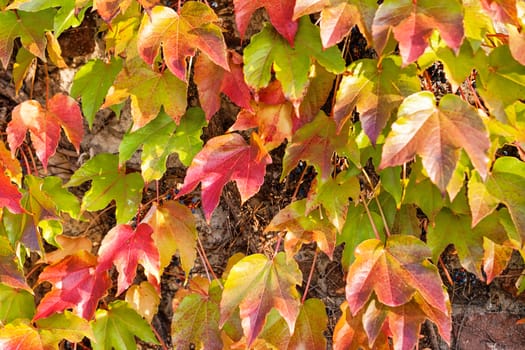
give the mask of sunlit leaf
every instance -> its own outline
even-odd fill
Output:
[[[160,297],[155,287],[147,281],[143,281],[138,285],[133,285],[127,290],[125,298],[126,302],[139,314],[143,317],[151,324],[154,316],[157,312],[158,307],[160,303]]]

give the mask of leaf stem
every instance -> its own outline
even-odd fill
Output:
[[[208,259],[207,258],[205,251],[199,236],[197,234],[198,247],[197,251],[202,261],[203,261],[207,277],[210,282],[212,281],[209,274],[210,272],[213,277],[218,283],[222,291],[222,289],[224,289],[223,285],[220,280],[216,275]]]
[[[164,341],[158,332],[155,328],[156,327],[151,326],[151,328],[154,333],[156,337],[159,341],[161,345],[163,350],[168,350],[168,348],[165,343]]]
[[[297,195],[307,170],[308,166],[305,165],[305,166],[302,172],[298,181],[291,199],[291,202],[295,201]]]
[[[360,198],[365,208],[365,209],[375,235],[378,240],[381,240],[381,238],[378,230],[372,217],[365,198],[364,198],[363,194],[360,194]]]
[[[307,281],[305,288],[305,289],[301,302],[303,305],[306,299],[313,275],[314,270],[316,265],[316,262],[319,250],[320,249],[316,248],[313,259],[312,264]]]
[[[366,168],[361,169],[370,186],[374,192],[373,197],[379,209],[380,214],[385,228],[386,236],[389,237],[391,236],[391,233],[389,229],[388,223],[384,214],[384,212],[380,203],[376,195],[375,194],[375,187],[365,169]]]

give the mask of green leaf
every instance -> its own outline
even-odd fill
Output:
[[[133,132],[125,134],[119,147],[119,160],[120,164],[124,164],[143,143],[143,149],[141,157],[142,161],[142,173],[145,181],[159,180],[166,171],[166,162],[170,154],[177,153],[181,162],[186,166],[189,166],[195,155],[202,149],[203,143],[201,139],[202,129],[206,124],[205,116],[201,108],[193,107],[186,111],[186,113],[181,120],[179,126],[176,125],[172,118],[162,111],[156,118],[145,126]]]
[[[108,91],[116,77],[122,68],[122,60],[118,58],[114,58],[108,63],[99,59],[91,60],[81,67],[75,75],[71,88],[71,96],[75,98],[82,97],[82,111],[91,129],[96,113],[100,108]]]
[[[310,67],[312,58],[330,72],[338,74],[344,70],[344,62],[338,48],[334,47],[324,50],[322,48],[318,27],[312,24],[307,17],[301,18],[293,49],[289,44],[275,29],[269,25],[265,26],[261,32],[253,36],[250,43],[245,49],[244,58],[244,72],[247,83],[256,88],[266,87],[270,83],[272,67],[275,72],[277,80],[281,82],[285,96],[294,103],[301,101],[308,85]]]
[[[36,59],[34,55],[23,47],[18,50],[15,61],[13,65],[13,80],[15,84],[15,92],[18,93],[23,84],[25,78],[31,66]]]
[[[400,105],[404,98],[420,90],[420,83],[416,73],[416,66],[412,65],[402,68],[400,56],[389,56],[381,61],[374,59],[362,59],[352,63],[348,68],[348,74],[344,76],[339,87],[334,108],[334,117],[340,130],[345,122],[351,119],[355,109],[359,112],[359,116],[363,129],[374,145],[379,135],[386,125],[393,111]]]
[[[55,9],[48,9],[33,13],[21,11],[8,11],[0,12],[0,61],[6,70],[12,53],[14,40],[19,37],[24,47],[30,52],[44,61],[46,61],[45,52],[46,40],[45,35],[45,31],[53,29],[53,20],[55,13]]]
[[[65,339],[73,343],[80,343],[85,336],[93,340],[94,336],[93,332],[87,320],[76,315],[71,312],[66,310],[64,313],[56,313],[47,318],[37,320],[36,323],[43,342],[44,343],[57,349],[60,342]]]
[[[117,223],[119,224],[128,222],[136,213],[142,198],[142,190],[144,186],[144,182],[139,173],[132,173],[126,174],[126,168],[118,166],[118,156],[110,154],[103,153],[97,155],[82,165],[72,176],[69,181],[65,186],[69,187],[73,186],[77,186],[87,181],[92,181],[90,190],[84,196],[82,202],[81,210],[95,211],[103,209],[114,199],[116,203],[116,213]]]
[[[114,348],[116,350],[132,350],[137,348],[135,336],[147,342],[158,344],[157,340],[151,329],[150,325],[138,314],[123,301],[118,300],[108,304],[108,310],[99,309],[96,313],[95,319],[91,324],[95,336],[95,340],[92,344],[94,350],[102,350]]]
[[[0,283],[0,323],[5,324],[9,323],[18,318],[23,318],[30,319],[34,316],[35,310],[35,305],[34,296],[27,291],[22,289],[14,288],[8,286]]]
[[[171,329],[172,343],[177,345],[178,348],[185,349],[193,348],[196,349],[222,349],[223,347],[219,326],[219,320],[220,316],[219,307],[219,303],[221,296],[221,290],[216,282],[209,286],[209,290],[205,294],[195,293],[189,294],[182,299],[174,311],[173,319]]]
[[[235,264],[229,273],[225,283],[220,306],[221,312],[220,326],[222,327],[235,310],[239,307],[242,324],[248,347],[251,345],[262,329],[268,313],[274,306],[286,321],[290,332],[293,332],[300,309],[299,296],[296,286],[302,284],[302,274],[295,260],[287,261],[285,254],[280,252],[271,260],[261,254],[247,256]]]
[[[481,83],[477,85],[477,90],[489,108],[491,113],[496,116],[499,120],[506,122],[505,108],[518,100],[522,99],[525,94],[525,67],[519,63],[513,58],[507,45],[494,49],[489,55],[487,64],[483,66],[477,66]]]

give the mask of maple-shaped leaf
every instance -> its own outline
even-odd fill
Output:
[[[472,224],[475,225],[495,210],[499,203],[503,203],[507,208],[520,237],[525,241],[525,197],[522,191],[516,189],[523,189],[525,185],[525,163],[513,157],[500,157],[495,162],[492,168],[492,171],[485,184],[481,183],[473,177],[469,183],[469,201],[472,212]]]
[[[115,81],[112,87],[109,91],[102,108],[122,103],[129,97],[131,98],[131,111],[133,119],[133,130],[139,129],[155,118],[159,113],[162,107],[167,114],[178,124],[182,115],[184,115],[187,105],[187,85],[175,76],[168,70],[160,72],[154,71],[145,65],[137,63],[136,60],[131,60],[117,76]]]
[[[514,249],[507,245],[502,244],[498,244],[488,238],[484,237],[483,242],[483,249],[484,253],[483,258],[483,271],[486,276],[486,283],[489,284],[493,281],[495,277],[499,276],[504,270],[507,266],[512,256]]]
[[[293,106],[290,102],[286,101],[279,81],[273,81],[265,88],[261,89],[258,93],[259,101],[252,103],[251,109],[244,109],[239,112],[235,122],[228,131],[232,131],[245,130],[253,128],[257,128],[257,133],[265,147],[268,151],[272,150],[282,144],[286,139],[290,140],[293,133],[295,124],[300,122],[298,118],[295,118]]]
[[[138,313],[143,317],[151,324],[154,316],[157,312],[160,301],[160,296],[158,292],[155,287],[150,283],[146,281],[142,281],[139,285],[132,285],[127,291],[125,297],[126,302]]]
[[[505,228],[499,223],[499,219],[497,215],[492,215],[484,219],[473,228],[471,226],[472,218],[468,215],[455,214],[445,207],[436,217],[433,224],[428,226],[427,243],[432,250],[434,262],[436,261],[449,244],[454,244],[455,249],[460,260],[462,266],[469,271],[476,274],[480,279],[484,279],[483,274],[481,269],[484,256],[483,243],[486,238],[501,244],[507,239],[507,234]],[[454,226],[453,230],[449,229]]]
[[[250,103],[252,99],[251,91],[244,80],[242,65],[243,60],[242,56],[233,51],[229,51],[228,54],[229,71],[217,65],[206,55],[199,55],[196,60],[194,70],[194,80],[198,90],[200,103],[206,114],[206,119],[209,121],[214,114],[220,109],[221,102],[220,93],[224,93],[233,102],[240,107],[246,109],[251,109]]]
[[[12,183],[10,178],[0,171],[0,208],[6,208],[10,211],[15,214],[20,214],[24,212],[20,204],[20,202],[22,195],[16,185]]]
[[[293,18],[294,5],[295,0],[259,0],[255,1],[239,0],[234,0],[235,16],[237,27],[242,38],[245,34],[249,24],[250,19],[255,11],[263,6],[268,13],[271,23],[282,36],[292,45],[293,45],[298,26],[297,23]]]
[[[111,285],[111,281],[107,272],[101,272],[96,271],[97,259],[94,255],[83,250],[79,252],[69,256],[57,263],[46,267],[39,276],[38,283],[45,281],[51,282],[54,286],[41,300],[33,320],[37,320],[68,309],[73,309],[74,313],[88,320],[92,318],[97,307],[98,302],[107,292]]]
[[[262,31],[252,37],[249,45],[244,50],[244,74],[247,84],[257,89],[265,87],[270,83],[273,68],[276,78],[282,84],[283,92],[287,98],[298,106],[305,93],[309,79],[309,74],[313,60],[330,72],[338,74],[344,70],[344,61],[338,48],[332,47],[324,50],[319,37],[319,28],[313,24],[306,18],[301,19],[293,47],[285,40],[269,25],[265,26]]]
[[[82,111],[91,128],[92,127],[95,115],[102,105],[105,97],[109,89],[113,83],[117,75],[122,70],[122,60],[118,58],[114,58],[107,63],[98,59],[89,61],[80,68],[75,75],[71,88],[71,96],[75,98],[82,97]]]
[[[53,18],[56,12],[56,9],[48,9],[41,11],[32,13],[23,11],[0,11],[0,62],[6,70],[13,50],[14,40],[19,37],[22,44],[27,50],[45,62],[46,61],[45,50],[46,44],[45,31],[53,30]]]
[[[7,350],[18,350],[22,349],[41,350],[45,349],[42,341],[37,330],[31,326],[27,320],[18,319],[13,322],[6,325],[0,329],[0,348]]]
[[[357,25],[368,41],[372,42],[371,28],[373,19],[378,6],[377,2],[372,0],[357,1],[353,0],[339,0],[335,1],[321,0],[296,0],[294,11],[294,18],[297,18],[320,11],[320,29],[323,47],[329,47],[336,44],[349,34],[353,26]]]
[[[35,305],[34,296],[30,293],[28,291],[10,287],[0,283],[0,322],[4,325],[9,323],[18,318],[23,319],[30,319],[34,316],[35,310]]]
[[[506,122],[507,119],[505,109],[517,101],[522,99],[525,93],[525,66],[516,61],[512,56],[508,45],[504,45],[493,49],[486,62],[479,62],[487,65],[478,71],[478,75],[480,82],[476,87],[484,102],[488,105],[490,112],[500,120]]]
[[[398,117],[392,126],[383,147],[380,169],[390,166],[401,165],[409,161],[417,154],[422,158],[423,165],[433,183],[444,193],[455,169],[459,158],[459,149],[464,149],[480,174],[485,177],[488,170],[488,158],[487,154],[490,144],[486,130],[479,113],[459,97],[454,95],[448,94],[442,98],[437,107],[434,95],[430,92],[426,91],[411,95],[404,100],[398,110]]]
[[[113,200],[116,202],[116,215],[117,223],[125,223],[131,219],[136,213],[142,198],[142,190],[144,186],[144,182],[139,173],[132,173],[126,174],[125,166],[119,167],[118,162],[118,156],[116,155],[102,153],[97,155],[82,165],[71,177],[68,183],[64,185],[68,187],[81,185],[83,183],[91,180],[91,187],[82,199],[82,210],[96,211],[103,209]]]
[[[290,335],[286,322],[274,308],[268,315],[265,326],[258,338],[263,339],[269,344],[278,349],[308,349],[317,350],[326,349],[327,345],[326,338],[323,333],[327,326],[328,321],[325,304],[319,299],[312,298],[306,300],[302,305],[298,316],[293,334]]]
[[[66,135],[77,151],[80,152],[80,143],[82,140],[84,132],[82,126],[82,116],[80,108],[74,99],[66,95],[60,93],[55,95],[47,101],[46,109],[42,107],[39,102],[32,100],[25,101],[15,107],[12,113],[12,118],[8,125],[6,130],[8,137],[9,146],[13,154],[20,146],[23,142],[27,131],[29,130],[32,142],[37,154],[43,165],[47,170],[48,159],[55,153],[60,136],[60,128],[62,127]]]
[[[456,0],[444,0],[437,3],[430,0],[402,0],[398,1],[385,1],[379,7],[375,15],[372,28],[376,49],[384,46],[383,42],[388,34],[392,30],[394,37],[399,43],[399,49],[404,65],[414,62],[420,57],[428,46],[428,40],[433,31],[437,29],[448,46],[457,51],[461,45],[464,37],[463,17],[461,4]]]
[[[94,350],[119,349],[129,350],[138,348],[135,337],[137,337],[148,343],[159,344],[150,326],[140,315],[127,305],[127,303],[121,300],[116,300],[109,304],[107,310],[100,309],[96,311],[95,319],[91,324],[95,336],[95,340],[92,344]]]
[[[380,62],[376,59],[363,59],[353,62],[348,69],[348,75],[344,76],[339,87],[334,108],[334,118],[338,125],[338,130],[351,118],[355,108],[359,113],[359,117],[364,131],[371,141],[375,145],[377,138],[386,125],[393,111],[400,105],[404,98],[420,90],[420,82],[417,76],[415,64],[401,69],[401,59],[397,56],[389,56]]]
[[[136,270],[139,263],[144,267],[144,272],[149,282],[160,291],[160,267],[159,252],[152,237],[153,229],[147,223],[141,223],[134,230],[132,226],[125,224],[118,225],[112,228],[104,237],[101,243],[98,253],[98,262],[97,271],[103,272],[109,270],[114,264],[119,274],[117,294],[118,296],[129,287],[133,281],[136,275]]]
[[[208,56],[213,62],[226,70],[229,70],[226,47],[221,29],[216,23],[220,20],[213,10],[205,3],[194,1],[186,1],[177,13],[171,7],[157,6],[152,9],[149,16],[145,15],[141,24],[138,35],[138,52],[147,64],[152,64],[159,53],[161,45],[163,50],[163,56],[167,66],[172,73],[181,80],[187,81],[186,57],[193,57],[198,49]]]
[[[201,181],[202,205],[206,218],[209,222],[213,210],[217,207],[222,190],[225,184],[230,181],[235,181],[243,203],[257,192],[263,183],[266,165],[271,163],[271,159],[254,133],[248,145],[240,134],[230,133],[210,139],[199,153],[194,158],[187,172],[183,185],[178,194],[178,198],[194,190]]]
[[[222,327],[238,306],[248,348],[251,345],[263,328],[267,315],[272,308],[276,308],[287,323],[290,333],[294,331],[297,318],[300,311],[299,295],[296,288],[302,281],[302,275],[295,260],[287,261],[284,253],[279,253],[271,260],[261,254],[256,254],[245,257],[233,266],[226,280],[220,305],[221,314],[220,325]]]
[[[169,265],[174,254],[178,251],[180,257],[182,269],[189,275],[191,269],[193,268],[197,252],[197,233],[195,219],[190,209],[176,201],[166,201],[158,206],[153,205],[142,221],[149,224],[153,230],[153,238],[159,251],[160,259],[160,269],[162,270]]]
[[[174,153],[178,154],[179,159],[184,166],[189,166],[194,156],[202,149],[203,143],[201,139],[202,129],[206,124],[206,122],[203,111],[197,107],[193,107],[188,109],[177,127],[172,118],[162,111],[156,118],[143,127],[133,132],[129,132],[125,134],[119,146],[119,164],[123,165],[143,144],[141,156],[141,168],[143,177],[146,182],[160,179],[166,171],[166,164],[169,156]]]
[[[494,21],[499,22],[506,23],[519,24],[519,20],[518,16],[517,5],[518,1],[514,0],[480,0],[482,7],[490,16]]]
[[[415,237],[403,235],[394,235],[389,237],[385,243],[376,239],[370,239],[363,242],[356,248],[355,253],[356,259],[350,267],[347,275],[346,298],[353,315],[358,313],[374,292],[379,302],[388,306],[397,307],[409,302],[416,292],[420,294],[425,302],[435,309],[446,311],[449,304],[448,296],[444,290],[436,267],[427,260],[432,255],[429,248],[421,241]]]
[[[102,19],[107,22],[111,22],[114,17],[121,12],[125,12],[131,4],[131,0],[94,0],[94,7]],[[147,10],[151,10],[154,6],[160,2],[159,0],[136,0]]]
[[[53,314],[49,317],[40,319],[36,321],[37,328],[44,345],[44,349],[57,349],[61,341],[65,339],[72,343],[79,343],[86,337],[94,341],[94,335],[88,321],[68,311],[64,311],[66,312]]]
[[[333,339],[333,346],[334,350],[358,350],[363,349],[368,350],[372,348],[369,344],[368,338],[365,330],[363,327],[363,315],[365,310],[361,310],[357,314],[353,316],[345,300],[340,306],[342,314],[334,328]],[[390,350],[389,342],[385,333],[380,333],[373,344],[373,349],[378,350]]]
[[[329,179],[333,169],[332,158],[333,153],[337,151],[344,152],[348,137],[348,133],[342,132],[338,135],[336,132],[336,125],[334,120],[327,117],[321,110],[313,121],[300,128],[294,135],[291,142],[287,145],[285,154],[283,158],[283,170],[280,179],[284,179],[300,160],[307,161],[309,164],[314,166],[320,178],[323,182]]]
[[[374,346],[378,342],[378,338],[388,334],[392,339],[392,345],[395,350],[410,350],[414,348],[418,342],[421,329],[421,325],[427,318],[436,323],[443,338],[447,343],[450,343],[451,324],[450,307],[443,311],[432,308],[416,293],[413,299],[408,302],[396,307],[387,306],[378,302],[374,299],[367,305],[366,310],[363,315],[363,327],[366,332],[370,346]]]
[[[58,262],[67,256],[72,255],[81,250],[84,250],[90,252],[92,248],[92,242],[89,238],[82,236],[71,237],[64,235],[59,235],[55,237],[55,240],[59,246],[59,249],[49,253],[46,253],[45,258],[45,262],[49,264],[53,264]]]
[[[174,311],[171,329],[172,343],[177,345],[178,348],[213,349],[223,349],[223,343],[219,326],[219,321],[220,315],[219,306],[221,295],[221,290],[218,283],[206,283],[183,296],[178,292],[174,300]]]
[[[266,228],[264,232],[281,231],[286,231],[284,246],[288,260],[298,253],[303,243],[307,243],[316,242],[320,250],[332,258],[336,240],[337,230],[328,220],[315,210],[308,213],[306,210],[307,201],[304,199],[292,203],[283,209],[279,211]]]

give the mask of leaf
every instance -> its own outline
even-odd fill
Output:
[[[171,261],[174,254],[178,251],[182,267],[188,276],[195,263],[197,251],[197,230],[194,216],[189,208],[175,201],[166,201],[158,206],[153,205],[145,216],[143,221],[151,226],[153,230],[152,237],[159,251],[160,259],[160,267],[161,271],[165,269]]]
[[[368,42],[372,42],[371,27],[373,18],[378,6],[376,1],[370,0],[359,1],[349,0],[327,1],[329,0],[297,0],[295,4],[294,13],[295,18],[321,11],[320,20],[320,29],[323,47],[327,48],[336,44],[349,34],[353,26],[357,25],[360,31],[366,38]]]
[[[484,255],[483,243],[486,238],[490,239],[501,244],[506,240],[507,236],[505,229],[499,222],[497,215],[493,215],[484,219],[473,228],[471,226],[471,216],[455,214],[445,207],[436,217],[433,225],[429,225],[427,236],[427,244],[431,248],[434,261],[436,261],[449,244],[453,244],[456,250],[462,266],[467,270],[477,275],[479,279],[484,279],[483,274],[481,269]]]
[[[267,315],[275,307],[286,321],[290,332],[294,331],[297,318],[300,312],[299,295],[295,287],[302,283],[302,274],[294,260],[287,262],[284,253],[278,253],[272,260],[268,260],[263,254],[256,254],[247,256],[233,266],[224,285],[223,295],[220,303],[221,315],[219,327],[222,327],[235,310],[239,306],[243,329],[247,340],[247,347],[251,345],[262,329]]]
[[[346,296],[350,309],[354,316],[361,310],[374,291],[379,302],[388,306],[395,307],[400,306],[410,301],[416,292],[420,294],[424,301],[434,308],[445,313],[449,306],[448,296],[443,289],[437,268],[427,260],[431,255],[430,249],[422,242],[413,236],[393,235],[387,239],[386,244],[376,239],[370,239],[363,242],[357,247],[355,253],[356,259],[350,267],[347,275]]]
[[[144,186],[144,182],[139,173],[132,173],[126,174],[126,168],[118,166],[118,156],[116,155],[102,153],[97,155],[82,165],[71,177],[68,183],[65,184],[66,187],[77,186],[87,181],[92,181],[91,187],[82,199],[82,211],[86,210],[95,211],[103,209],[114,199],[116,203],[116,216],[118,224],[125,223],[131,219],[136,213],[142,198],[142,190]]]
[[[336,124],[332,118],[327,118],[324,112],[320,112],[313,121],[305,125],[293,135],[292,142],[287,145],[283,161],[283,170],[281,176],[282,181],[297,164],[301,160],[306,161],[314,166],[320,178],[323,182],[329,179],[332,171],[332,154],[337,151],[343,151],[347,143],[348,133],[342,132],[338,135],[336,132]]]
[[[327,345],[326,339],[323,333],[327,326],[328,320],[324,303],[320,299],[312,298],[306,300],[302,305],[297,319],[295,329],[292,335],[290,335],[286,322],[274,309],[268,314],[267,324],[259,337],[263,339],[277,349],[312,349],[317,350],[326,349]]]
[[[136,349],[137,345],[135,340],[135,336],[147,342],[157,344],[159,344],[151,329],[150,325],[123,301],[117,300],[108,305],[108,310],[98,309],[95,318],[92,322],[92,328],[95,335],[95,340],[92,344],[94,350],[114,349],[117,350],[129,350]]]
[[[27,50],[25,48],[21,47],[18,51],[16,55],[15,61],[13,64],[13,68],[12,72],[15,89],[15,93],[18,94],[24,82],[24,79],[30,70],[32,66],[36,65],[36,57],[31,53]]]
[[[312,121],[326,102],[331,92],[335,78],[335,75],[329,72],[324,68],[318,64],[314,64],[310,72],[310,81],[305,95],[299,107],[299,117],[306,122]]]
[[[180,160],[184,165],[189,166],[194,156],[202,149],[203,143],[200,137],[202,133],[202,129],[206,124],[204,114],[200,108],[193,107],[188,109],[178,125],[163,111],[153,120],[145,126],[133,132],[127,133],[124,136],[119,147],[119,164],[123,165],[126,161],[130,159],[135,151],[143,144],[141,156],[142,163],[141,166],[143,178],[147,182],[155,180],[160,180],[166,171],[166,163],[169,156],[174,153],[178,154]]]
[[[375,15],[372,29],[376,48],[384,46],[382,42],[391,29],[394,36],[399,43],[399,50],[405,66],[417,60],[423,53],[428,46],[428,39],[436,28],[448,46],[457,51],[461,45],[464,37],[463,17],[461,4],[455,0],[445,0],[438,3],[430,0],[403,0],[399,1],[386,1],[380,5]]]
[[[115,16],[121,12],[125,12],[130,4],[131,0],[94,0],[94,7],[103,20],[107,22],[111,22]],[[151,10],[159,1],[157,0],[137,0],[146,10]]]
[[[494,21],[506,23],[513,23],[517,24],[519,23],[516,6],[517,2],[516,0],[479,0],[483,8],[490,16]]]
[[[138,285],[133,285],[127,290],[125,298],[126,302],[139,314],[144,318],[151,324],[154,316],[157,312],[158,307],[160,303],[160,297],[155,287],[147,281],[143,281]]]
[[[99,59],[91,60],[84,64],[76,73],[71,88],[71,96],[75,98],[82,97],[82,110],[91,129],[93,126],[93,122],[96,114],[102,105],[105,97],[109,89],[113,83],[117,75],[122,70],[122,60],[118,58],[112,58],[109,62],[105,62]]]
[[[58,262],[67,256],[72,255],[79,251],[84,250],[90,252],[92,248],[92,242],[89,238],[81,236],[73,237],[63,235],[59,235],[55,237],[55,239],[60,248],[45,255],[45,261],[49,264],[53,264]]]
[[[284,94],[292,103],[299,105],[306,91],[309,79],[309,73],[314,60],[331,73],[340,74],[344,69],[344,61],[338,48],[334,47],[323,50],[319,37],[319,29],[306,18],[300,20],[299,29],[293,47],[285,40],[270,26],[265,26],[262,31],[253,36],[244,53],[244,74],[247,84],[257,89],[265,87],[270,83],[273,68],[276,78],[282,85]]]
[[[409,161],[417,154],[422,158],[423,165],[433,183],[444,193],[455,169],[459,158],[459,150],[463,148],[482,177],[487,176],[488,164],[488,158],[487,154],[490,144],[485,127],[479,113],[457,96],[449,94],[445,95],[436,107],[435,97],[431,92],[425,91],[408,96],[399,107],[398,118],[394,123],[385,141],[383,148],[380,169],[405,163]]]
[[[266,165],[271,163],[271,158],[261,146],[256,138],[257,136],[253,134],[249,145],[239,134],[226,134],[210,139],[201,151],[197,154],[187,172],[183,185],[176,198],[180,197],[194,190],[201,181],[202,205],[206,218],[209,222],[213,210],[217,207],[223,187],[229,181],[235,181],[243,203],[257,192],[263,183]]]
[[[136,275],[136,270],[139,263],[144,267],[144,272],[149,282],[160,292],[160,267],[159,252],[152,237],[153,229],[147,223],[140,223],[134,230],[132,226],[126,224],[118,225],[112,228],[104,237],[101,243],[98,253],[98,262],[97,271],[103,272],[109,270],[114,264],[119,274],[117,294],[118,296],[131,285]]]
[[[359,119],[365,132],[375,146],[377,138],[386,125],[393,111],[400,105],[404,98],[420,90],[420,82],[417,76],[415,64],[401,69],[400,57],[396,56],[389,56],[381,61],[369,59],[361,59],[351,64],[348,69],[348,75],[344,76],[339,87],[334,108],[334,118],[340,131],[342,127],[352,116],[355,108],[359,114]]]
[[[228,51],[228,57],[229,71],[215,64],[205,55],[199,55],[196,60],[194,70],[194,80],[198,90],[199,98],[202,107],[205,112],[208,121],[219,111],[221,104],[220,92],[228,96],[231,101],[241,108],[251,109],[250,103],[252,99],[251,91],[244,80],[242,65],[242,57],[234,51]]]
[[[299,251],[303,243],[307,243],[316,242],[320,250],[324,252],[332,260],[334,252],[337,230],[326,218],[321,216],[318,211],[307,212],[307,204],[306,200],[300,200],[292,203],[277,213],[263,232],[282,231],[286,231],[284,243],[284,247],[286,254],[288,260],[292,259]]]
[[[525,163],[513,157],[501,157],[496,160],[492,168],[492,172],[485,185],[486,191],[488,191],[489,197],[483,196],[484,204],[488,210],[481,211],[475,218],[473,213],[473,220],[484,217],[481,215],[488,215],[498,203],[503,203],[508,209],[514,224],[520,236],[525,240],[525,197],[521,191],[517,190],[525,187]]]
[[[350,201],[357,201],[361,191],[359,179],[355,176],[348,176],[349,172],[340,172],[335,179],[331,178],[326,182],[320,184],[314,179],[308,194],[306,208],[307,212],[311,212],[320,206],[325,209],[325,213],[320,216],[326,215],[330,223],[337,228],[337,232],[341,232],[345,223]]]
[[[19,191],[17,186],[11,182],[11,179],[2,172],[0,172],[0,208],[6,208],[10,211],[15,214],[20,214],[24,211],[20,204],[20,202],[22,195]]]
[[[250,19],[255,11],[263,6],[268,13],[271,23],[284,38],[292,45],[297,31],[297,22],[293,20],[294,0],[260,0],[254,1],[238,0],[234,0],[235,16],[237,27],[242,38],[245,34],[249,24]]]
[[[143,127],[157,116],[163,107],[165,112],[178,124],[182,115],[184,115],[187,105],[187,85],[168,71],[158,72],[153,71],[145,65],[133,62],[128,65],[118,74],[113,86],[110,90],[102,107],[106,108],[113,105],[122,103],[129,97],[131,97],[131,111],[133,119],[133,130]]]
[[[46,43],[45,32],[52,29],[53,25],[53,18],[55,14],[55,9],[49,9],[33,13],[21,11],[0,11],[0,62],[6,70],[13,50],[13,43],[15,39],[19,37],[23,46],[30,52],[44,61],[46,61],[45,52]]]
[[[36,100],[31,100],[25,101],[15,107],[12,113],[12,118],[7,127],[6,131],[8,135],[8,142],[13,155],[23,142],[27,131],[29,130],[32,142],[38,157],[42,162],[43,166],[47,169],[48,159],[55,153],[60,136],[60,128],[62,128],[78,153],[84,132],[82,126],[82,115],[79,107],[75,100],[68,96],[60,93],[55,95],[48,101],[45,110]]]
[[[100,273],[96,271],[97,259],[94,255],[83,250],[73,255],[69,256],[57,263],[46,267],[40,275],[37,284],[46,281],[52,282],[53,286],[51,291],[44,295],[37,308],[36,314],[32,320],[38,320],[68,309],[73,309],[74,313],[89,321],[92,318],[97,307],[98,302],[107,292],[111,285],[111,280],[106,272]]]
[[[504,270],[510,261],[512,254],[514,250],[513,248],[502,244],[498,244],[488,238],[484,237],[483,242],[483,249],[484,253],[483,258],[483,271],[486,276],[486,283],[489,284],[493,281],[495,277],[499,276]]]
[[[37,320],[36,322],[40,336],[44,344],[44,348],[47,349],[51,348],[56,349],[58,348],[60,342],[65,339],[72,343],[80,343],[86,336],[92,340],[94,339],[94,335],[88,321],[75,315],[68,311],[63,312],[65,313],[54,314],[47,318]]]
[[[219,327],[219,319],[220,317],[219,304],[221,296],[221,291],[217,283],[213,283],[207,289],[201,289],[200,293],[194,292],[187,295],[182,298],[174,309],[173,319],[171,329],[172,343],[183,349],[192,347],[196,349],[223,349],[223,344]]]
[[[506,121],[505,109],[516,101],[521,100],[525,92],[525,67],[514,59],[507,45],[493,49],[490,54],[484,68],[479,70],[480,84],[477,84],[477,90],[484,101],[488,106],[492,114],[502,121]]]
[[[159,6],[152,8],[149,16],[144,16],[138,34],[138,52],[147,64],[152,64],[159,53],[162,44],[163,56],[170,71],[183,82],[187,80],[186,58],[195,56],[197,49],[201,50],[203,54],[207,55],[213,62],[224,69],[229,70],[226,51],[226,45],[220,28],[216,23],[220,20],[209,6],[203,3],[195,1],[187,1],[180,9],[178,13],[169,7]]]
[[[11,323],[10,323],[0,329],[0,348],[7,350],[17,350],[21,349],[44,350],[43,344],[37,330],[34,328],[24,320],[18,319]]]
[[[4,325],[14,321],[16,319],[31,319],[35,312],[35,307],[34,296],[26,290],[10,287],[0,283],[0,322]],[[1,257],[0,260],[4,260]]]

